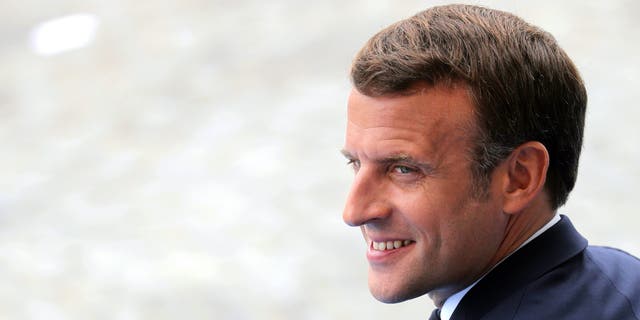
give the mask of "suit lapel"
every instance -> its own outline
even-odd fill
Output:
[[[575,229],[570,221],[566,216],[562,216],[559,222],[503,261],[474,286],[464,297],[452,315],[451,320],[475,320],[480,319],[500,303],[545,273],[584,250],[587,245],[587,241]]]

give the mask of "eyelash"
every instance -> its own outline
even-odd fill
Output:
[[[351,168],[355,169],[359,168],[360,164],[359,160],[352,159],[348,159],[347,161],[347,165],[353,167]]]
[[[395,173],[403,175],[414,174],[418,172],[418,170],[409,166],[403,165],[392,165],[389,170],[393,172],[391,173]],[[360,166],[360,164],[359,160],[353,159],[348,159],[347,161],[347,165],[352,167],[354,170],[358,170]],[[403,171],[402,169],[407,172],[398,172],[397,170]]]

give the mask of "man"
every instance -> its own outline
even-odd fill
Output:
[[[587,246],[587,242],[573,227],[568,218],[557,214],[557,209],[564,204],[575,183],[582,140],[586,102],[585,87],[574,65],[550,34],[508,13],[468,5],[453,5],[432,8],[390,26],[373,36],[356,56],[350,73],[354,87],[348,99],[348,120],[344,153],[356,174],[342,215],[346,223],[361,228],[367,247],[370,292],[381,302],[394,303],[428,294],[438,308],[430,317],[440,319],[640,319],[640,263],[637,258],[616,249]]]

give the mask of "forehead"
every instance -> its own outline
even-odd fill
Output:
[[[474,110],[467,87],[461,84],[452,84],[450,85],[419,85],[412,88],[409,92],[401,94],[392,94],[374,97],[365,95],[354,89],[350,92],[348,103],[349,117],[364,120],[380,120],[389,122],[400,120],[403,115],[417,123],[423,123],[428,120],[448,120],[453,123],[460,120],[469,121]]]
[[[386,146],[393,146],[403,148],[417,148],[434,150],[443,146],[450,142],[460,142],[461,138],[467,141],[474,127],[474,108],[465,86],[425,86],[415,88],[411,94],[374,97],[364,95],[354,89],[349,96],[348,105],[348,119],[346,145],[346,150],[355,149],[379,150]],[[394,150],[398,152],[405,152],[409,150]]]

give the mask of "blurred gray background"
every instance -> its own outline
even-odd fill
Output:
[[[369,36],[392,22],[443,1],[225,1],[197,0],[149,1],[3,0],[0,16],[0,281],[0,319],[384,319],[426,319],[433,306],[427,296],[397,305],[384,305],[370,297],[366,283],[365,246],[358,231],[341,222],[342,206],[352,175],[338,151],[342,148],[346,96],[349,90],[348,69],[352,57]],[[640,178],[639,125],[640,4],[636,1],[481,1],[473,2],[513,12],[553,33],[581,70],[590,94],[584,152],[577,187],[561,213],[568,214],[592,243],[616,246],[640,255],[637,183]]]

